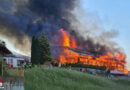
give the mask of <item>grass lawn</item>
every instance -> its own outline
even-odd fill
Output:
[[[72,71],[64,69],[58,68],[53,68],[51,69],[43,67],[36,67],[31,69],[25,70],[24,76],[25,86],[24,84],[25,90],[130,90],[130,79],[122,79],[116,78],[112,79],[104,78],[106,77],[94,76],[89,74],[76,71]]]
[[[20,77],[24,77],[24,70],[12,69],[8,69],[7,72],[7,76],[11,76]],[[4,76],[6,76],[5,74]]]

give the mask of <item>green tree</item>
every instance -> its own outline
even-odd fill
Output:
[[[31,61],[33,65],[36,64],[42,64],[46,61],[52,61],[53,60],[51,56],[51,51],[50,46],[48,40],[44,35],[44,32],[41,33],[43,34],[39,37],[37,37],[33,36],[32,39],[31,55]]]
[[[40,64],[42,64],[46,61],[52,61],[53,60],[51,56],[51,51],[50,46],[48,40],[44,35],[44,32],[42,32],[42,35],[38,38],[40,50]]]
[[[37,37],[33,36],[32,38],[32,42],[31,53],[31,61],[33,65],[36,64],[40,64],[39,60],[40,62],[40,53],[39,42]]]

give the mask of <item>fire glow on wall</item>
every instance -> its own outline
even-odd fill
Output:
[[[119,71],[124,72],[125,75],[126,73],[127,75],[128,71],[125,67],[126,61],[125,62],[125,57],[122,53],[118,53],[115,55],[114,55],[109,52],[105,53],[107,54],[94,56],[92,55],[83,55],[73,51],[68,48],[79,48],[79,46],[77,46],[76,40],[71,36],[70,35],[68,32],[63,29],[60,29],[60,31],[62,34],[62,46],[66,48],[63,49],[64,54],[62,53],[61,55],[60,53],[59,60],[60,63],[65,65],[66,63],[70,63],[72,64],[77,63],[81,63],[85,65],[103,66],[104,66],[108,69],[110,70],[114,70],[117,69]]]

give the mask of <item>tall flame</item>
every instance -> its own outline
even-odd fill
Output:
[[[77,44],[75,39],[68,34],[64,29],[60,29],[60,33],[61,32],[63,36],[62,41],[62,46],[65,47],[69,47],[67,48],[64,48],[63,50],[64,54],[61,54],[59,60],[61,64],[72,63],[72,64],[77,63],[81,63],[85,65],[91,65],[100,66],[104,66],[108,69],[110,70],[114,70],[117,69],[117,70],[125,73],[123,74],[127,74],[128,72],[128,71],[125,67],[125,56],[123,54],[119,53],[118,54],[114,56],[109,52],[108,51],[105,55],[97,56],[99,57],[94,57],[91,55],[80,55],[80,54],[75,52],[68,49],[69,48],[77,48]]]
[[[68,34],[66,32],[66,30],[65,32],[62,28],[61,31],[63,35],[63,46],[68,47],[70,47],[70,40]]]
[[[75,40],[72,36],[71,38],[70,36],[64,29],[60,29],[61,32],[63,36],[63,42],[62,46],[66,47],[70,47],[77,48],[77,45]]]

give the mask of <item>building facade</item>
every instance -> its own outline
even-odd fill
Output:
[[[4,60],[4,61],[6,65],[8,65],[9,68],[14,68],[23,67],[25,60],[25,59],[21,57],[17,57],[13,55],[9,55],[11,56],[5,56],[1,58]]]

